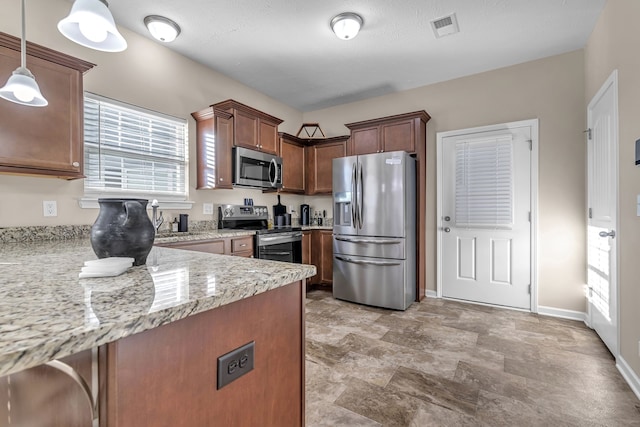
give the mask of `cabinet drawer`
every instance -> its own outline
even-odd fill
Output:
[[[245,237],[233,238],[231,241],[231,250],[233,254],[240,252],[249,252],[253,253],[253,236],[247,236]]]

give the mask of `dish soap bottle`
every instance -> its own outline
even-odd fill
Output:
[[[178,219],[176,218],[174,218],[174,221],[172,223],[172,232],[178,232],[178,224],[179,226]]]

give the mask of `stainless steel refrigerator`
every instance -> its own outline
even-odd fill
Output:
[[[405,152],[399,151],[338,158],[333,160],[333,207],[334,211],[333,244],[333,297],[340,299],[374,306],[404,310],[415,300],[416,284],[416,161]]]

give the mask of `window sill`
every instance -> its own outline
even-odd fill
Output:
[[[97,196],[93,197],[89,196],[78,199],[79,206],[84,209],[94,209],[99,208],[98,198],[136,198],[134,195],[126,196],[106,195],[104,196]],[[186,209],[190,210],[196,202],[185,200],[164,200],[161,198],[157,198],[160,209]],[[151,202],[155,197],[139,197],[150,200],[147,206],[147,209],[151,209]]]

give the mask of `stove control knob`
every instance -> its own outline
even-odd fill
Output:
[[[232,208],[226,208],[224,211],[224,216],[226,216],[227,217],[232,216],[233,212]]]

